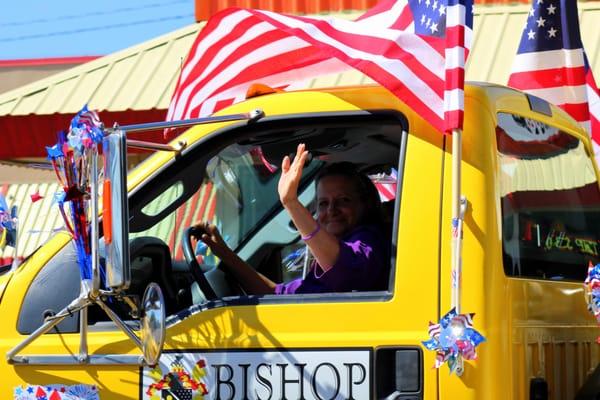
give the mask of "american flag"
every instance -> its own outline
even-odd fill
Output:
[[[354,68],[361,71],[387,88],[440,131],[462,127],[464,65],[472,39],[472,0],[385,0],[353,22],[334,18],[322,19],[287,15],[261,10],[233,8],[224,10],[211,17],[193,44],[183,67],[168,112],[167,121],[207,116],[229,105],[244,99],[248,88],[252,83],[259,82],[275,88],[284,88],[313,78]]]
[[[389,174],[385,173],[381,173],[373,175],[369,175],[369,177],[375,186],[379,194],[380,199],[382,202],[386,202],[394,200],[396,196],[397,186],[397,170],[394,168],[392,168]]]
[[[584,51],[580,33],[576,0],[533,0],[509,80],[508,85],[540,97],[562,108],[567,112],[587,130],[593,140],[597,161],[599,157],[600,131],[600,94]]]

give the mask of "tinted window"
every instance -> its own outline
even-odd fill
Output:
[[[556,128],[531,119],[500,112],[498,116],[497,140],[503,231],[503,256],[506,275],[558,280],[584,280],[588,263],[600,261],[600,195],[597,180],[592,162],[580,140]]]
[[[49,317],[59,312],[70,303],[79,295],[80,287],[80,278],[75,247],[71,241],[67,246],[63,247],[44,267],[32,282],[24,298],[18,322],[18,331],[22,334],[29,334],[43,324],[45,317]],[[50,332],[54,334],[57,330],[63,333],[78,332],[78,312],[71,316],[67,317]]]

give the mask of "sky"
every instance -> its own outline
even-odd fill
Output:
[[[104,0],[93,2],[66,0],[4,0],[0,17],[0,60],[10,60],[61,57],[102,56],[131,46],[194,23],[194,0]]]

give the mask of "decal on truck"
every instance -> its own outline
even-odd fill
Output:
[[[14,389],[14,400],[100,400],[97,387],[94,385],[86,385],[82,384],[74,385],[66,385],[57,384],[53,385],[31,385],[19,386]]]
[[[310,400],[341,399],[360,399],[369,398],[371,383],[371,350],[347,350],[241,351],[163,353],[158,364],[154,368],[144,367],[142,371],[141,384],[141,400],[174,399],[207,400],[278,399],[294,398]]]

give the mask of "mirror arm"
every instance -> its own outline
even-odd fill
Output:
[[[9,362],[16,361],[15,356],[37,338],[49,331],[61,322],[65,318],[72,315],[74,310],[76,311],[86,307],[91,304],[87,297],[79,296],[52,318],[47,320],[29,336],[16,346],[6,353],[6,357]]]
[[[139,349],[143,351],[142,343],[140,339],[129,326],[126,325],[101,299],[97,299],[95,304],[99,305],[112,321],[133,341]]]
[[[150,142],[128,139],[127,142],[128,147],[148,150],[152,150],[167,151],[174,152],[179,154],[187,145],[186,141],[178,141],[176,146],[165,144]]]
[[[143,131],[150,131],[180,128],[212,123],[247,120],[249,123],[255,122],[265,116],[264,110],[256,109],[249,112],[236,114],[217,116],[174,121],[167,121],[147,123],[120,126],[116,124],[111,128],[105,128],[105,133],[110,134],[120,130],[127,132],[127,133]]]
[[[138,319],[140,315],[139,308],[131,298],[127,296],[123,296],[122,299],[126,304],[128,304],[131,309],[130,314],[132,317]]]

